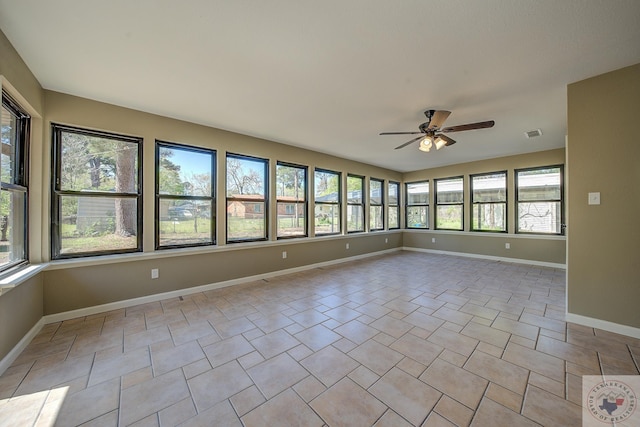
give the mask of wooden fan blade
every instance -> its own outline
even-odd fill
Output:
[[[438,110],[434,112],[433,116],[432,116],[429,124],[428,129],[433,130],[440,128],[449,116],[451,113],[450,111],[442,110]]]
[[[404,147],[409,145],[423,138],[422,134],[421,136],[420,136],[409,141],[396,147],[395,149],[397,150],[398,149],[404,148]]]
[[[477,129],[490,128],[494,126],[495,122],[493,120],[487,121],[467,124],[448,127],[441,129],[441,132],[455,132],[473,130]]]
[[[424,132],[383,132],[378,135],[406,135],[417,134],[421,134]]]
[[[436,138],[438,137],[446,141],[446,142],[445,146],[449,146],[454,144],[457,142],[444,134],[438,134],[437,133]]]

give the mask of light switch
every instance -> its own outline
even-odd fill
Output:
[[[600,192],[589,192],[588,195],[588,204],[591,205],[600,205]]]

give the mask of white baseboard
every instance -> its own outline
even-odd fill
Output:
[[[89,307],[43,316],[44,324],[48,324],[85,316],[97,314],[108,311],[116,310],[133,306],[192,294],[250,282],[308,270],[357,260],[399,251],[402,249],[400,248],[386,250],[324,262],[318,263],[251,276],[219,282],[188,288],[125,300]]]
[[[402,247],[402,250],[447,255],[483,259],[497,261],[532,265],[555,268],[562,269],[566,269],[566,264],[555,263],[539,261],[524,259],[501,257],[479,254],[459,252],[429,249],[410,247]]]
[[[9,368],[31,341],[40,331],[45,324],[44,318],[41,318],[17,344],[13,348],[0,362],[0,376]]]
[[[612,322],[571,313],[566,313],[566,321],[569,322],[574,323],[615,333],[635,338],[640,340],[640,328],[637,328]]]

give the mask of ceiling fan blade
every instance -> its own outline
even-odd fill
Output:
[[[378,135],[406,135],[417,134],[421,134],[424,132],[383,132]]]
[[[428,129],[433,130],[440,128],[449,116],[451,113],[450,111],[442,110],[438,110],[434,112],[429,124]]]
[[[423,138],[422,134],[421,136],[420,136],[409,141],[405,143],[400,145],[400,146],[395,147],[396,151],[398,149],[404,148],[404,147],[409,145]]]
[[[449,146],[454,144],[457,142],[444,134],[438,134],[437,133],[436,138],[438,137],[446,141],[446,142],[445,146]]]
[[[441,129],[441,132],[455,132],[473,130],[477,129],[490,128],[494,126],[495,123],[492,119],[491,121],[487,121],[467,124],[448,127]]]

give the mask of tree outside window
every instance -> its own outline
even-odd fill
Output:
[[[156,195],[157,199],[156,212],[156,248],[162,248],[205,245],[215,244],[215,220],[214,183],[215,151],[211,150],[156,141]]]
[[[282,162],[278,162],[276,170],[277,226],[277,234],[278,238],[296,237],[303,237],[307,235],[307,198],[306,193],[307,171],[307,167],[288,164]]]
[[[314,211],[315,223],[314,227],[315,235],[320,235],[337,234],[341,232],[341,190],[340,186],[341,176],[339,172],[316,169],[314,173],[314,184],[315,206]]]
[[[507,171],[483,174],[472,175],[470,179],[471,183],[471,230],[478,231],[507,232]]]
[[[539,168],[516,170],[516,192],[518,221],[516,225],[516,233],[563,234],[563,187],[562,183],[563,175],[563,166],[552,166]]]
[[[360,232],[364,231],[364,177],[353,175],[347,175],[347,232]]]
[[[27,240],[27,213],[28,189],[27,185],[28,169],[28,162],[27,158],[30,126],[30,118],[12,98],[3,91],[2,96],[0,146],[1,150],[0,167],[0,272],[28,261]]]
[[[388,204],[388,229],[396,229],[400,227],[400,221],[399,223],[400,213],[400,183],[390,181],[388,184],[388,198],[387,196]]]
[[[52,258],[141,251],[141,185],[140,161],[141,155],[141,139],[137,138],[53,124],[54,168],[52,250]]]
[[[383,203],[384,199],[383,188],[383,181],[378,179],[371,178],[369,187],[370,217],[369,221],[370,230],[384,230],[384,218]]]
[[[227,154],[227,161],[226,181],[227,203],[227,242],[237,242],[263,240],[267,240],[267,216],[266,212],[267,194],[267,182],[268,160],[231,154]]]
[[[429,181],[419,181],[421,182],[406,183],[406,228],[427,229],[429,228]]]
[[[436,199],[435,222],[435,228],[445,230],[463,230],[463,203],[464,198],[463,189],[464,184],[462,176],[454,178],[440,179],[435,180],[435,193]]]

